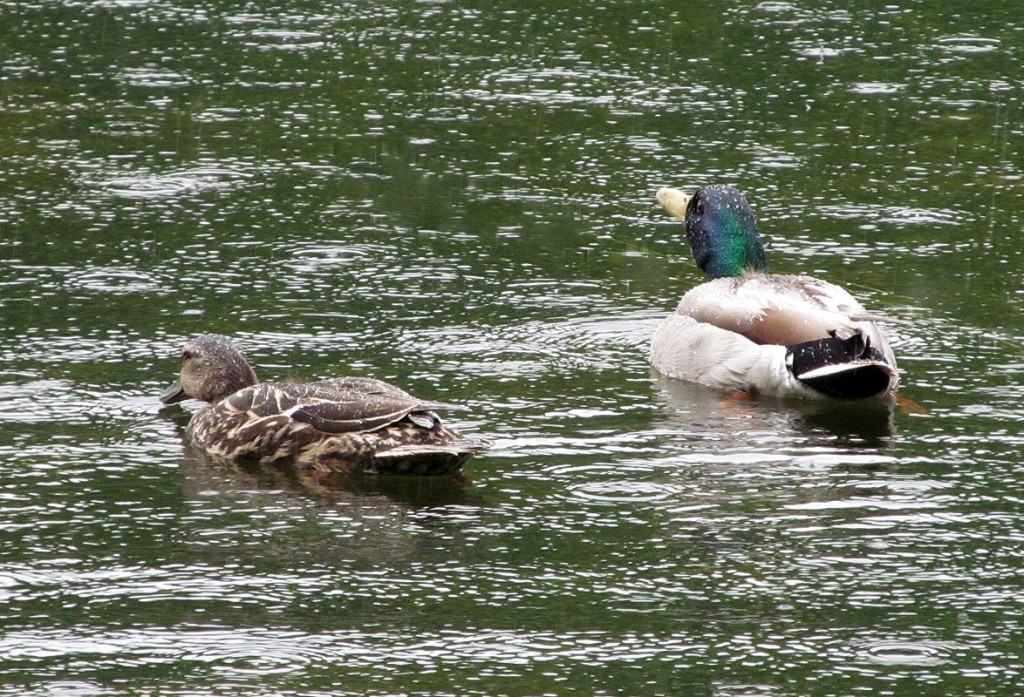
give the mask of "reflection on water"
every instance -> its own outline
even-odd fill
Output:
[[[327,3],[19,2],[0,8],[0,531],[1,695],[214,694],[848,694],[863,692],[1012,695],[1019,679],[1021,375],[1020,186],[1020,21],[1011,2],[923,2],[857,7],[791,2],[751,2],[692,10],[649,2],[608,2],[597,11],[513,4]],[[850,288],[874,311],[900,319],[887,325],[912,411],[746,399],[653,377],[645,357],[650,333],[680,295],[699,280],[678,224],[665,218],[652,195],[662,185],[692,188],[715,180],[739,186],[755,207],[775,271],[812,273]],[[466,481],[410,482],[368,478],[311,479],[293,471],[216,464],[190,451],[155,397],[173,372],[183,338],[209,330],[234,335],[268,380],[369,374],[423,395],[470,405],[454,427],[492,437],[496,447],[467,466]]]
[[[753,434],[780,434],[790,443],[797,438],[802,447],[852,447],[883,448],[895,434],[892,405],[878,400],[845,402],[784,400],[768,397],[725,393],[667,378],[654,373],[655,386],[666,399],[668,416],[665,425],[684,434],[717,442],[716,450],[723,448],[740,449],[775,445],[760,441]]]
[[[386,508],[423,507],[481,504],[479,495],[473,492],[469,476],[416,478],[389,476],[376,476],[321,472],[308,472],[296,468],[218,461],[186,443],[180,469],[184,479],[183,492],[187,500],[210,501],[213,496],[221,495],[230,497],[240,492],[260,491],[268,495],[299,496],[325,506],[343,505],[350,510],[358,509],[368,503]]]

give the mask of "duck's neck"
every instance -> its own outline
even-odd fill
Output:
[[[241,389],[258,384],[258,379],[254,371],[242,357],[234,357],[227,363],[221,366],[221,372],[213,375],[209,375],[199,380],[200,387],[191,395],[208,403],[216,403]]]
[[[702,240],[703,249],[693,248],[699,266],[705,271],[709,279],[728,277],[738,277],[750,272],[767,272],[767,266],[763,245],[760,239],[752,214],[744,215],[739,212],[731,212],[723,217],[712,229],[711,234]]]

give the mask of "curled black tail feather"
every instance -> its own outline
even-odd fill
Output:
[[[892,378],[892,368],[888,366],[881,351],[871,346],[870,338],[857,331],[846,338],[840,338],[834,330],[829,337],[805,342],[787,347],[786,364],[796,378],[816,391],[832,398],[859,399],[874,396],[884,392],[889,388]]]

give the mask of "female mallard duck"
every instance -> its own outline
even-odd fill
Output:
[[[208,403],[191,417],[185,433],[193,443],[215,456],[271,464],[291,463],[317,470],[429,476],[456,473],[473,454],[490,446],[486,441],[467,439],[442,425],[435,411],[463,409],[456,405],[423,401],[387,383],[370,378],[337,378],[308,383],[259,383],[255,373],[228,337],[213,335],[201,335],[184,344],[180,378],[162,392],[159,399],[167,405],[191,397]]]
[[[656,198],[669,212],[684,221],[687,237],[698,266],[707,273],[709,280],[685,293],[674,312],[659,325],[652,340],[650,358],[653,366],[664,375],[720,388],[785,397],[852,399],[894,395],[898,379],[895,358],[876,321],[850,294],[837,286],[809,276],[770,275],[752,211],[742,194],[731,186],[713,185],[698,189],[692,197],[670,187],[659,190]]]

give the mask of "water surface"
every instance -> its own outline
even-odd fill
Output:
[[[1006,3],[913,2],[851,9],[834,3],[606,3],[584,9],[537,4],[281,2],[139,2],[0,2],[0,554],[0,694],[605,695],[1010,694],[1022,671],[1021,358],[1021,21]],[[814,273],[845,285],[874,310],[900,319],[888,327],[911,405],[892,414],[747,399],[659,379],[646,364],[649,334],[682,292],[700,281],[676,222],[657,207],[653,193],[664,184],[690,189],[707,182],[735,183],[755,205],[774,271]],[[155,395],[173,376],[183,340],[206,330],[235,336],[263,378],[375,375],[423,396],[470,405],[453,425],[496,442],[466,468],[470,482],[352,479],[312,482],[292,473],[212,464],[182,442],[188,410],[162,409]]]

